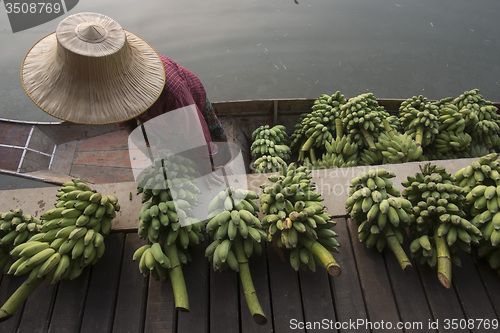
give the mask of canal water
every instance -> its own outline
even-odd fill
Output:
[[[284,0],[211,0],[146,0],[80,0],[76,7],[67,14],[45,24],[22,32],[12,33],[2,2],[0,5],[0,117],[37,121],[54,121],[58,120],[39,110],[24,93],[19,76],[20,65],[25,54],[36,41],[55,30],[59,21],[70,14],[85,11],[95,11],[111,16],[125,28],[145,39],[159,52],[174,59],[197,74],[205,85],[209,98],[213,101],[280,98],[314,98],[323,93],[333,93],[339,89],[347,98],[371,91],[377,98],[405,98],[421,94],[432,99],[455,96],[466,90],[478,88],[486,99],[500,102],[500,21],[497,14],[500,10],[500,2],[492,0]]]

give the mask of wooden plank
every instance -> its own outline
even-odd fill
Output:
[[[298,275],[288,262],[281,260],[275,249],[270,246],[266,249],[268,259],[270,286],[273,311],[273,316],[274,330],[277,332],[286,332],[291,330],[291,324],[296,321],[303,322],[304,320]],[[305,332],[305,329],[294,329],[294,332]]]
[[[80,178],[94,184],[109,183],[130,182],[134,181],[134,177],[131,169],[122,167],[108,167],[100,166],[84,165],[80,165],[72,164],[70,176]]]
[[[453,268],[453,283],[458,295],[467,319],[493,319],[498,318],[488,297],[487,291],[486,291],[470,255],[465,253],[460,253],[462,264],[462,268]],[[473,330],[476,332],[491,332],[491,330],[481,329]]]
[[[4,275],[2,279],[2,283],[0,285],[0,306],[4,304],[24,281],[28,276],[10,276]],[[16,332],[21,318],[22,318],[23,308],[24,305],[22,305],[11,318],[7,319],[6,321],[0,322],[0,332]]]
[[[261,256],[254,255],[249,261],[249,266],[252,277],[252,280],[262,309],[267,319],[267,323],[264,325],[258,325],[251,316],[245,298],[239,278],[238,277],[240,308],[240,323],[241,328],[240,332],[245,333],[255,333],[274,332],[273,327],[273,317],[269,282],[268,263],[267,254],[264,243],[263,245],[263,251]]]
[[[373,325],[377,325],[383,322],[388,323],[394,327],[390,332],[403,332],[395,328],[396,324],[401,321],[390,283],[383,257],[378,251],[371,249],[367,249],[364,243],[359,242],[357,234],[357,227],[354,221],[348,219],[348,225],[357,265],[358,271],[364,295],[365,302],[369,319],[368,325],[363,327],[373,328],[372,332],[381,332],[385,330],[375,329],[378,327]]]
[[[210,332],[239,332],[239,302],[238,273],[230,270],[219,273],[210,268],[210,309],[209,313],[210,325]],[[198,258],[199,261],[207,258]],[[242,307],[241,311],[246,311]]]
[[[124,239],[124,233],[112,233],[106,237],[105,242],[106,250],[102,258],[93,266],[84,311],[82,324],[80,332],[98,333],[99,332],[107,332],[112,329],[119,280],[120,278],[120,268],[121,264]]]
[[[18,328],[18,332],[29,332],[38,333],[47,332],[57,291],[56,286],[48,286],[44,281],[29,297],[26,302],[20,323]]]
[[[128,134],[126,130],[120,130],[109,133],[106,133],[83,140],[78,143],[76,149],[77,152],[86,151],[93,151],[118,150],[128,150]]]
[[[181,333],[200,332],[208,332],[209,326],[209,278],[208,280],[209,272],[208,261],[204,256],[205,249],[208,243],[207,239],[190,250],[193,260],[189,265],[184,266],[183,269],[189,300],[190,312],[178,312],[177,321],[177,332]]]
[[[443,324],[445,319],[455,319],[459,320],[465,318],[456,293],[453,288],[447,289],[441,285],[437,277],[437,272],[436,268],[433,269],[427,266],[414,265],[414,269],[418,272],[424,288],[427,298],[430,307],[433,315],[434,321],[438,323],[439,331],[440,333],[465,332],[469,332],[469,330],[459,330],[445,329]],[[456,266],[452,268],[456,271]]]
[[[104,150],[100,151],[85,151],[75,152],[74,161],[72,162],[76,165],[87,165],[107,167],[114,167],[131,168],[129,154],[128,150]]]
[[[57,287],[57,294],[50,322],[49,332],[78,332],[79,328],[80,328],[83,309],[88,288],[88,284],[91,268],[87,268],[83,271],[81,276],[74,280],[70,281],[65,280],[60,282]]]
[[[18,146],[23,147],[25,146],[28,137],[31,130],[32,125],[19,124],[0,121],[0,142],[1,144]]]
[[[158,281],[151,278],[149,280],[149,287],[147,295],[147,304],[145,316],[144,333],[153,333],[158,332],[167,333],[176,332],[176,311],[174,307],[174,300],[173,293],[170,281]]]
[[[495,310],[497,317],[500,317],[500,276],[495,269],[494,271],[489,265],[486,259],[476,262],[476,266],[480,275],[493,307]]]
[[[333,228],[339,235],[337,239],[340,244],[339,253],[334,255],[342,270],[342,274],[336,278],[329,277],[331,286],[333,291],[334,304],[338,322],[347,323],[358,320],[368,320],[362,291],[350,236],[347,224],[348,220],[344,218],[335,219],[337,225]],[[355,332],[364,333],[370,331],[362,327]]]
[[[0,169],[16,172],[23,153],[22,149],[6,147],[1,147],[0,145]]]
[[[402,322],[409,326],[405,331],[406,333],[431,332],[435,332],[438,330],[429,328],[429,322],[433,320],[432,313],[428,304],[424,289],[417,272],[404,272],[393,253],[388,248],[384,252],[386,264],[392,287],[401,318]],[[410,257],[410,252],[407,243],[403,244],[406,253]],[[413,265],[417,264],[413,259]]]
[[[311,325],[309,329],[307,325],[306,327],[307,332],[319,332],[325,329],[321,326],[326,324],[330,325],[336,322],[336,318],[328,274],[323,268],[318,266],[316,272],[308,271],[299,271],[299,277],[305,322]]]
[[[125,332],[139,332],[143,330],[144,314],[146,305],[147,293],[145,293],[147,286],[147,281],[140,272],[138,266],[138,262],[134,262],[132,259],[134,252],[147,242],[139,238],[137,233],[126,233],[125,240],[119,286],[114,318],[113,331],[118,333]]]

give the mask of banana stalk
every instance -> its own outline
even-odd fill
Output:
[[[434,238],[436,244],[437,254],[437,260],[438,278],[441,283],[445,288],[451,288],[452,268],[452,264],[449,249],[445,239],[443,237],[439,237],[435,233]]]
[[[335,121],[336,130],[336,134],[337,138],[341,138],[343,135],[343,126],[342,119],[340,118],[336,118]]]
[[[321,263],[330,275],[334,277],[341,275],[341,270],[340,266],[336,261],[330,252],[319,243],[317,241],[313,241],[304,237],[300,237],[299,241],[304,247],[308,248]]]
[[[391,250],[395,255],[403,271],[408,272],[412,271],[412,265],[404,250],[398,240],[391,227],[386,227],[383,231],[388,245]]]
[[[371,151],[377,151],[373,138],[368,132],[365,128],[361,127],[360,126],[360,130],[363,135],[363,136]]]
[[[32,281],[26,280],[11,296],[4,304],[0,309],[0,322],[8,319],[14,315],[17,310],[23,303],[28,297],[38,286],[44,279],[40,278],[41,279],[36,279]]]
[[[236,259],[237,259],[239,267],[239,274],[243,289],[247,305],[251,314],[253,318],[257,324],[263,325],[267,323],[267,319],[263,312],[254,287],[248,263],[248,260],[245,254],[241,238],[239,237],[234,241]]]
[[[418,147],[422,145],[423,135],[424,127],[423,125],[419,125],[417,128],[416,132],[415,141]]]
[[[174,295],[175,306],[177,310],[185,312],[189,311],[189,306],[188,295],[186,286],[181,265],[178,254],[176,245],[175,243],[165,247],[166,254],[170,261],[171,267],[169,271],[169,275],[171,282]]]

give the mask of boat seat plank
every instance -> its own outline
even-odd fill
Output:
[[[400,318],[385,265],[383,257],[375,248],[368,249],[364,243],[360,243],[358,239],[357,226],[353,220],[348,219],[348,226],[352,242],[361,284],[363,292],[368,315],[369,322],[372,323],[390,322],[395,324],[400,321]],[[393,329],[392,332],[402,332],[402,330]],[[377,333],[377,330],[372,331]]]
[[[147,291],[147,302],[145,315],[144,330],[145,333],[149,333],[162,332],[167,333],[176,332],[177,315],[174,305],[174,300],[172,288],[170,282],[164,281],[156,280],[151,277],[149,279],[149,287]]]
[[[447,319],[456,319],[458,320],[466,318],[463,312],[454,288],[447,289],[442,286],[437,277],[437,272],[435,268],[434,269],[427,266],[415,265],[413,274],[418,272],[433,316],[433,320],[439,323],[439,333],[465,332],[469,332],[469,330],[452,330],[444,329],[443,321]],[[453,267],[453,275],[457,274],[455,267]]]
[[[82,322],[83,309],[85,304],[86,295],[88,290],[88,284],[90,276],[90,269],[85,269],[79,277],[74,280],[70,281],[65,280],[58,283],[57,288],[57,296],[55,301],[49,326],[49,332],[77,332],[79,329]]]
[[[388,248],[384,252],[384,256],[393,291],[401,318],[402,322],[410,324],[417,323],[405,330],[406,333],[437,332],[433,329],[429,329],[428,321],[432,319],[432,314],[428,304],[424,289],[415,268],[410,272],[404,272],[398,262],[394,254]],[[405,252],[410,255],[409,247],[404,246]],[[418,265],[413,259],[412,261],[413,266]],[[421,322],[422,326],[418,326]]]
[[[178,311],[177,318],[177,332],[181,333],[186,332],[208,332],[209,328],[209,272],[208,261],[204,257],[205,248],[208,244],[208,240],[205,236],[205,240],[198,245],[190,250],[191,256],[197,259],[192,261],[189,265],[183,267],[183,272],[187,290],[189,296],[189,302],[190,312],[182,312]]]
[[[210,332],[235,332],[239,331],[239,319],[240,315],[239,296],[239,280],[238,273],[231,270],[227,270],[223,272],[215,272],[210,266],[210,285],[209,300],[210,304],[209,311]],[[197,298],[191,301],[198,302]]]
[[[255,255],[249,259],[249,266],[252,279],[261,307],[267,319],[267,323],[264,325],[256,325],[254,320],[249,312],[241,284],[241,282],[238,277],[240,308],[240,332],[245,333],[256,333],[273,332],[272,307],[269,282],[268,259],[266,253],[266,244],[263,244],[261,256]]]
[[[337,225],[333,228],[338,234],[337,240],[340,244],[339,253],[333,256],[339,264],[342,270],[342,274],[336,278],[329,277],[334,299],[333,301],[338,322],[344,322],[355,321],[359,319],[364,320],[368,319],[367,315],[356,263],[348,227],[346,218],[335,218]],[[357,332],[364,333],[370,331],[360,327]]]
[[[300,287],[298,279],[298,273],[291,267],[289,262],[282,260],[274,247],[268,246],[266,250],[268,259],[269,275],[273,314],[274,330],[277,332],[286,332],[290,330],[290,321],[293,319],[303,323],[304,317],[302,309],[302,302],[300,292]],[[297,329],[293,332],[305,332],[305,329]]]
[[[124,233],[112,233],[106,237],[105,242],[106,250],[103,256],[92,268],[83,316],[82,324],[80,332],[84,333],[87,332],[91,333],[108,332],[112,327],[119,281],[124,238]]]
[[[140,247],[147,243],[145,240],[139,238],[137,233],[126,233],[123,254],[122,265],[120,273],[118,292],[115,311],[113,327],[113,332],[121,333],[122,332],[140,332],[143,327],[146,298],[145,288],[147,288],[147,279],[142,276],[139,272],[138,262],[132,260],[134,252]]]

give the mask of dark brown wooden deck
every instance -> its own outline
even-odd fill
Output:
[[[203,245],[193,251],[194,261],[184,269],[191,309],[190,313],[179,313],[174,310],[172,290],[169,282],[145,279],[138,271],[138,264],[131,259],[133,253],[144,241],[139,239],[135,232],[114,232],[106,240],[106,253],[99,262],[75,281],[64,281],[54,286],[40,285],[14,317],[0,324],[0,332],[120,332],[348,332],[499,332],[492,329],[445,329],[445,320],[498,319],[500,311],[500,278],[486,263],[478,262],[469,255],[463,255],[463,268],[454,268],[452,289],[446,289],[439,284],[435,271],[418,266],[410,273],[403,273],[391,253],[379,253],[368,249],[357,241],[356,230],[350,220],[338,219],[336,229],[342,247],[336,257],[343,270],[341,277],[331,278],[322,268],[315,272],[296,272],[269,247],[262,256],[251,259],[251,270],[255,286],[264,311],[269,319],[265,326],[256,325],[251,318],[241,291],[237,274],[233,272],[215,273],[205,258]],[[5,301],[25,277],[3,276],[0,286],[0,302]],[[297,322],[322,322],[324,320],[335,325],[347,325],[345,329],[319,330],[294,329]],[[393,329],[369,329],[371,324],[375,327],[381,323],[394,325]],[[398,321],[414,327],[404,330],[395,329]],[[429,322],[439,321],[439,330],[428,329]],[[354,329],[350,323],[368,321]]]

